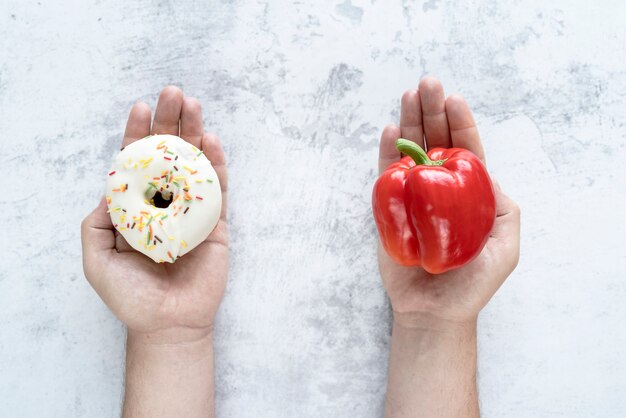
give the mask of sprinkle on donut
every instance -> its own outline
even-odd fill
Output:
[[[107,205],[113,224],[132,247],[158,262],[173,262],[205,240],[217,223],[221,209],[221,195],[218,178],[213,168],[201,150],[180,138],[172,135],[154,135],[134,142],[122,149],[107,176]]]

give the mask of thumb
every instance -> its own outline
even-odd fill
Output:
[[[114,228],[107,210],[107,204],[103,197],[98,206],[81,222],[81,238],[83,254],[83,264],[88,280],[91,280],[89,272],[100,265],[106,252],[115,248],[115,241]]]
[[[493,179],[496,201],[496,219],[492,230],[490,239],[494,240],[493,249],[498,252],[501,257],[509,262],[511,271],[515,268],[519,260],[520,242],[520,209],[516,202],[511,199],[502,191],[498,182]]]
[[[383,131],[379,148],[379,175],[391,164],[401,159],[401,154],[397,149],[395,144],[397,139],[401,137],[401,129],[394,125],[388,125]]]

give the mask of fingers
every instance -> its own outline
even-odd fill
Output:
[[[227,207],[228,176],[227,171],[225,156],[221,142],[217,136],[213,134],[207,133],[203,135],[201,147],[205,155],[210,161],[217,174],[220,184],[222,195],[222,210],[221,215],[222,219],[226,219]]]
[[[421,147],[424,148],[424,141],[422,117],[422,112],[420,100],[420,95],[418,90],[408,90],[403,94],[401,102],[401,112],[400,123],[401,137],[412,141],[416,143]]]
[[[127,123],[122,143],[122,148],[137,140],[150,135],[151,111],[150,107],[146,103],[138,102],[133,105],[130,112]]]
[[[202,115],[202,109],[198,100],[192,97],[184,97],[183,99],[180,120],[180,136],[188,142],[195,146],[196,148],[201,149],[202,145],[202,140],[204,133],[204,129]]]
[[[179,123],[181,116],[181,112],[183,104],[183,92],[178,88],[174,86],[166,86],[160,94],[155,112],[154,120],[152,128],[152,134],[164,134],[179,135]]]
[[[81,225],[81,238],[83,253],[83,261],[86,272],[90,272],[95,271],[106,262],[105,257],[107,251],[115,250],[115,241],[114,228],[107,210],[107,205],[104,197],[95,210],[90,213],[83,221]],[[87,278],[91,281],[93,277],[98,275],[87,274]]]
[[[225,156],[221,142],[217,136],[211,133],[207,133],[203,135],[201,147],[204,153],[207,158],[211,162],[214,167],[226,167],[226,163]],[[224,178],[219,178],[223,191],[226,191],[227,187],[227,178],[225,175]],[[218,172],[218,177],[220,174]]]
[[[397,139],[401,137],[401,129],[395,125],[388,125],[383,131],[379,148],[379,173],[381,173],[391,164],[397,161],[401,158],[401,154],[397,149],[395,144]]]
[[[118,231],[115,231],[115,247],[117,252],[119,253],[136,251],[126,240]]]
[[[451,146],[460,148],[464,148],[471,151],[485,163],[485,155],[476,124],[473,117],[472,113],[463,97],[459,95],[450,95],[445,102],[445,108],[450,131],[451,141]]]
[[[433,77],[426,77],[420,81],[419,88],[419,94],[422,113],[423,126],[425,137],[425,142],[428,150],[439,147],[448,148],[451,144],[450,135],[446,113],[444,92],[441,83]]]
[[[88,251],[97,251],[109,249],[113,249],[115,244],[114,231],[110,216],[107,212],[107,206],[106,201],[103,197],[98,205],[83,221],[81,225],[81,238],[83,245],[88,244],[84,249]]]

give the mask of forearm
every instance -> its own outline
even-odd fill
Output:
[[[123,418],[152,417],[214,417],[214,380],[212,335],[184,343],[167,341],[148,334],[136,334],[129,331],[127,342],[125,395],[123,411]]]
[[[426,315],[407,317],[395,315],[393,326],[389,366],[388,383],[385,406],[385,416],[389,418],[414,417],[479,417],[479,412],[476,383],[476,361],[477,357],[476,338],[476,321],[461,324],[438,320]]]

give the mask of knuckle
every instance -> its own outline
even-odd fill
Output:
[[[461,103],[465,100],[464,99],[462,95],[457,93],[454,93],[449,96],[448,97],[446,100],[447,103]]]
[[[512,212],[519,218],[521,214],[521,209],[518,203],[514,201],[511,200],[511,202]]]
[[[439,87],[440,83],[438,79],[433,76],[429,75],[421,79],[420,83],[419,84],[420,89],[435,89]]]
[[[83,234],[88,227],[88,222],[89,216],[86,216],[81,222],[81,231]]]
[[[200,110],[201,108],[201,104],[197,98],[193,97],[185,97],[184,100],[184,106],[190,110]]]
[[[181,89],[177,86],[173,85],[168,85],[163,89],[162,94],[168,97],[182,97],[183,93]]]
[[[520,252],[519,245],[518,245],[514,253],[512,263],[513,269],[515,269],[519,264],[520,259],[521,255]]]
[[[416,90],[406,90],[402,95],[401,101],[403,102],[401,103],[406,103],[410,101],[414,98],[416,94]]]
[[[385,134],[390,134],[398,130],[399,128],[394,124],[387,124],[383,130],[383,136],[388,136]]]

